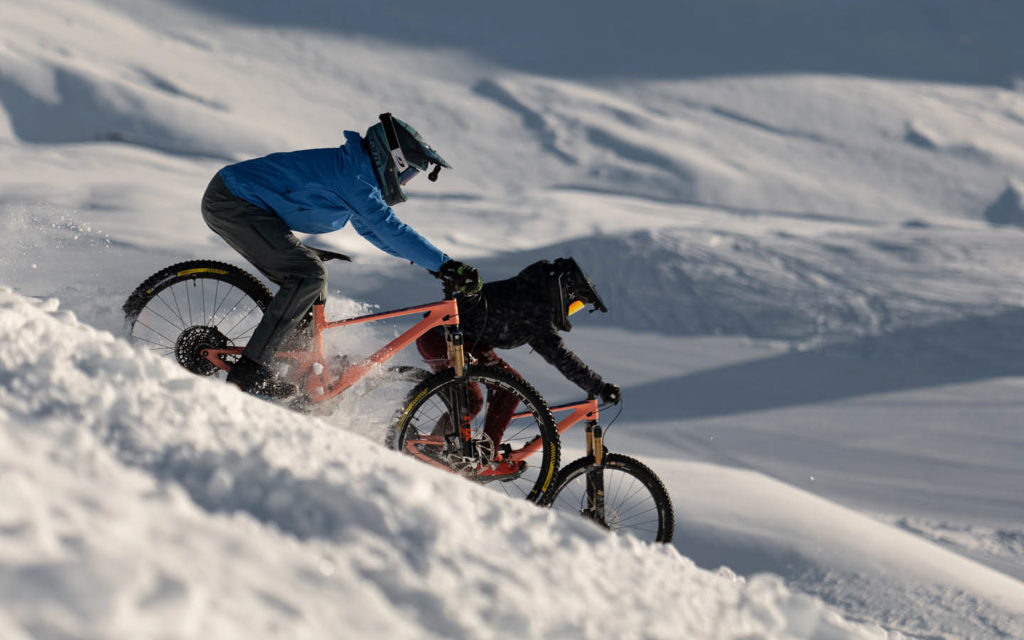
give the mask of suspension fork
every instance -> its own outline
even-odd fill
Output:
[[[604,451],[602,428],[595,420],[589,420],[586,427],[587,455],[593,457],[595,468],[588,472],[586,478],[586,505],[584,514],[591,518],[603,526],[607,526],[605,515],[605,495],[603,473],[604,465],[603,461]]]
[[[468,385],[466,381],[466,363],[463,332],[457,328],[446,330],[446,337],[448,358],[455,372],[455,381],[452,396],[451,418],[456,432],[454,436],[457,441],[457,447],[463,456],[468,457],[474,455],[470,422]]]

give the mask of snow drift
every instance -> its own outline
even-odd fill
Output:
[[[502,637],[512,627],[523,637],[857,638],[884,637],[880,631],[850,624],[809,597],[790,593],[778,579],[767,576],[745,581],[729,573],[702,571],[668,547],[651,547],[497,494],[418,464],[335,427],[272,406],[184,372],[107,334],[82,325],[53,301],[29,300],[6,289],[0,291],[0,478],[6,498],[0,511],[0,593],[6,606],[0,625],[5,638],[188,635],[267,637],[327,637],[341,627],[352,633],[458,638]]]

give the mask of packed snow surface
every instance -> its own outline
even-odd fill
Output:
[[[0,14],[0,608],[1,638],[327,637],[548,638],[1024,638],[1024,360],[1023,335],[1024,118],[1019,31],[1024,5],[870,1],[855,3],[765,0],[596,2],[585,11],[530,0],[501,7],[461,0],[377,3],[156,0],[4,0]],[[195,376],[125,340],[120,305],[137,283],[171,263],[202,257],[245,263],[203,225],[197,205],[210,176],[228,162],[276,151],[338,145],[344,129],[365,130],[383,110],[408,120],[455,166],[435,183],[413,182],[398,215],[449,254],[478,266],[487,280],[508,277],[534,260],[573,254],[595,280],[611,312],[580,317],[566,342],[603,376],[623,386],[625,404],[603,413],[610,449],[640,458],[661,476],[672,494],[677,520],[673,547],[649,547],[420,466],[379,446],[402,389],[350,395],[329,419],[296,415]],[[331,315],[433,301],[440,291],[429,274],[382,254],[350,230],[305,240],[356,256],[354,264],[332,265]],[[553,404],[581,394],[532,353],[503,353]],[[335,347],[353,355],[377,348],[399,328],[377,325],[336,337]],[[565,433],[563,462],[581,453],[582,434]]]

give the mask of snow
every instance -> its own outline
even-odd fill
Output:
[[[530,637],[834,637],[881,637],[881,630],[851,625],[811,597],[791,592],[777,579],[766,575],[746,581],[727,571],[703,571],[669,547],[645,545],[627,536],[609,536],[581,521],[498,496],[448,474],[439,473],[329,424],[253,400],[228,387],[188,375],[170,362],[136,350],[111,334],[83,326],[54,299],[32,301],[7,289],[0,291],[0,376],[3,504],[0,588],[12,631],[24,637],[188,637],[198,633],[220,637],[319,637],[338,627],[352,633],[409,637],[500,637],[511,627]]]
[[[1024,638],[1024,438],[1020,430],[1022,268],[1020,246],[1024,121],[1017,7],[922,2],[800,3],[774,1],[591,3],[588,12],[531,0],[503,7],[451,0],[345,6],[320,0],[236,3],[159,0],[6,0],[0,25],[0,587],[0,638],[278,637],[496,637],[751,638]],[[594,278],[611,312],[580,318],[566,340],[597,372],[623,386],[625,405],[605,412],[610,449],[641,458],[663,478],[673,497],[678,523],[673,547],[648,547],[420,466],[379,446],[401,389],[356,390],[330,419],[298,416],[189,374],[124,341],[120,305],[139,281],[166,265],[200,256],[245,264],[203,225],[197,203],[212,174],[226,162],[269,152],[338,144],[344,129],[364,130],[385,109],[409,120],[454,164],[436,184],[414,182],[399,215],[448,253],[478,266],[487,279],[507,277],[534,260],[572,254]],[[347,230],[308,241],[356,256],[356,263],[332,266],[332,315],[436,300],[437,282]],[[534,354],[513,350],[507,357],[555,404],[580,394]],[[396,328],[373,327],[349,332],[332,344],[350,354],[372,350]],[[564,437],[566,463],[581,450],[582,436],[571,431]]]

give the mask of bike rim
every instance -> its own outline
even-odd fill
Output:
[[[219,280],[206,278],[192,278],[171,283],[150,297],[131,325],[130,333],[133,340],[162,355],[174,358],[180,337],[194,327],[215,328],[230,345],[245,345],[262,318],[263,311],[252,297],[236,285]]]
[[[583,516],[612,531],[629,533],[644,541],[659,542],[662,534],[662,513],[651,491],[640,479],[628,472],[612,466],[597,467],[593,466],[582,471],[565,483],[551,504],[553,509]],[[588,501],[588,474],[603,473],[604,493],[604,507],[601,513],[594,512]]]
[[[454,380],[436,393],[429,395],[416,410],[403,430],[403,437],[399,448],[422,459],[432,457],[437,462],[436,466],[450,466],[451,461],[442,459],[442,430],[450,431],[450,400],[447,399],[456,387]],[[536,488],[541,480],[541,474],[545,472],[547,452],[538,451],[526,459],[526,467],[521,474],[512,479],[484,478],[467,473],[466,475],[494,490],[517,499],[536,497]],[[496,446],[507,445],[514,458],[516,452],[542,441],[543,431],[531,409],[527,415],[512,420]],[[469,425],[473,440],[484,440],[485,430],[485,419],[489,408],[488,386],[499,386],[504,390],[519,395],[520,407],[524,405],[524,400],[515,390],[490,379],[473,383],[483,386],[483,405]],[[410,443],[414,448],[419,447],[420,451],[410,451],[406,448]]]

